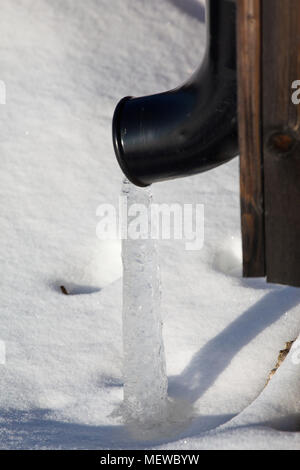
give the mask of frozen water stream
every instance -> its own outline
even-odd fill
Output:
[[[150,236],[150,222],[145,228],[141,230],[142,235],[137,239],[132,239],[132,233],[123,242],[122,256],[123,260],[123,332],[124,354],[124,412],[126,420],[150,425],[164,421],[167,411],[167,381],[164,348],[162,334],[162,323],[160,307],[160,276],[156,243]],[[140,224],[146,219],[140,220],[130,212],[138,208],[136,204],[143,205],[144,211],[150,221],[150,207],[152,199],[151,189],[137,188],[125,180],[123,186],[122,195],[127,197],[129,215],[127,229],[134,218],[140,230]]]

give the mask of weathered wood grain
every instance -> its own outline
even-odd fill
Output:
[[[261,73],[262,40],[261,33],[262,29],[261,0],[237,0],[238,71],[239,121],[240,168],[241,212],[242,228],[244,277],[256,277],[265,276],[265,250],[264,243],[265,239],[264,222],[264,201],[262,159],[262,146],[261,85],[262,80]]]
[[[300,105],[293,104],[291,99],[293,81],[300,80],[300,0],[263,0],[262,8],[263,22],[263,126],[264,160],[265,214],[266,242],[266,266],[268,282],[280,283],[300,287]]]

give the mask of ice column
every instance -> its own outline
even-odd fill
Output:
[[[127,420],[154,424],[165,419],[167,398],[167,381],[164,348],[162,334],[160,274],[156,242],[150,238],[150,210],[152,198],[151,190],[138,188],[125,180],[123,186],[122,195],[127,197],[128,211],[137,209],[136,216],[128,217],[128,225],[129,233],[127,239],[123,240],[122,252],[123,262],[123,330],[124,356],[124,404],[125,416]],[[144,226],[142,239],[131,239],[130,223]],[[143,205],[133,207],[133,204]],[[142,207],[145,211],[138,211]]]

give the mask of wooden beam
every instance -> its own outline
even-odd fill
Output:
[[[266,264],[268,281],[300,287],[300,105],[292,104],[292,82],[300,79],[300,0],[263,0],[263,127],[264,161],[265,209],[266,237]]]
[[[263,177],[262,162],[262,148],[261,131],[262,127],[261,104],[261,70],[262,40],[261,33],[262,29],[261,0],[237,0],[237,7],[238,72],[239,120],[240,170],[243,254],[244,260],[244,277],[265,277],[264,218]]]

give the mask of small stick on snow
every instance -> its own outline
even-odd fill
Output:
[[[295,340],[286,343],[285,349],[281,350],[279,354],[277,363],[274,369],[270,372],[267,382],[265,386],[267,386],[270,381],[273,377],[288,355],[295,341]]]
[[[69,295],[69,293],[65,287],[66,286],[60,286],[61,292],[65,295]]]

